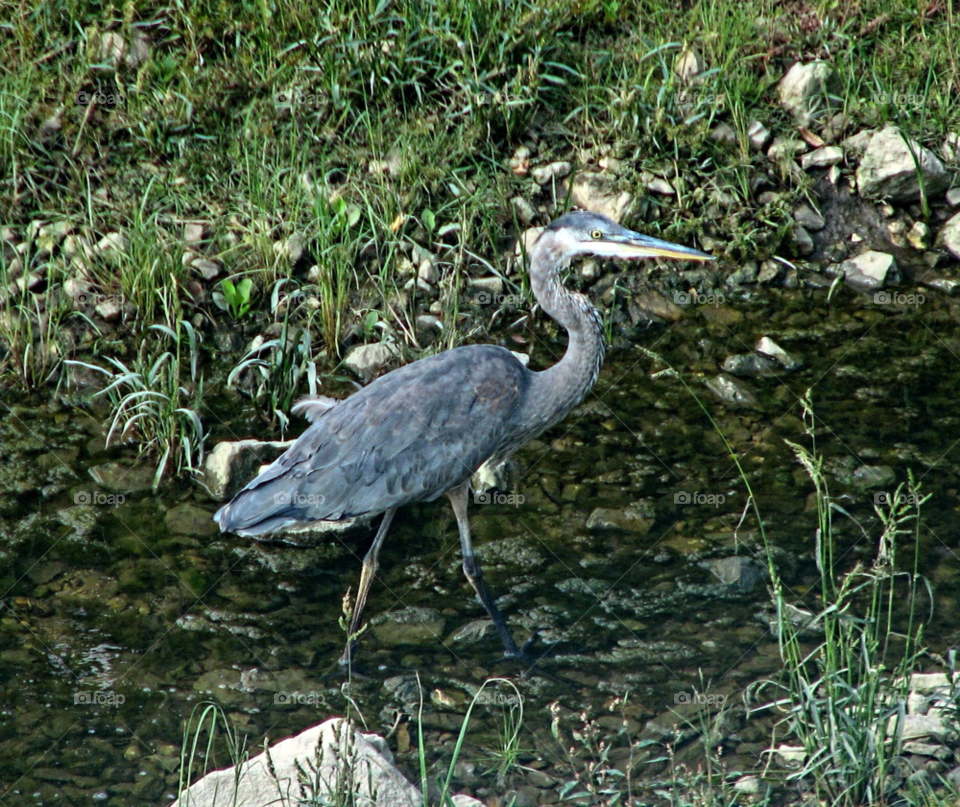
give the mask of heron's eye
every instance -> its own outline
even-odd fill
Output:
[[[598,229],[595,229],[591,232],[591,236],[594,240],[598,240],[602,238],[602,231]]]

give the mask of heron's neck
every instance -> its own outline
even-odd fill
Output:
[[[582,401],[596,381],[604,357],[605,343],[602,321],[599,313],[585,296],[569,291],[560,283],[559,272],[565,264],[562,245],[550,238],[540,238],[531,252],[530,271],[532,290],[543,311],[565,328],[568,334],[568,347],[562,359],[555,365],[539,373],[534,373],[530,394],[536,408],[541,412],[546,428],[560,420]]]

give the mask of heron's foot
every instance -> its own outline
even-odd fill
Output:
[[[497,660],[495,663],[501,663],[508,660],[529,661],[535,662],[540,658],[540,654],[534,653],[532,649],[539,636],[538,631],[535,630],[519,649],[513,641],[510,642],[510,646],[506,647],[502,659]]]

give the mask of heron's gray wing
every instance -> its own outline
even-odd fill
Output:
[[[264,534],[295,524],[318,520],[334,520],[379,512],[414,501],[433,500],[468,477],[489,457],[510,441],[508,425],[527,389],[529,372],[506,350],[495,346],[467,346],[424,359],[387,374],[320,415],[289,450],[217,513],[221,529],[248,534]]]

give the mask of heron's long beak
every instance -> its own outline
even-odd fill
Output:
[[[638,258],[657,257],[682,260],[699,261],[711,261],[715,260],[713,256],[688,247],[675,244],[632,231],[628,233],[607,237],[604,241],[602,254],[615,258]]]

